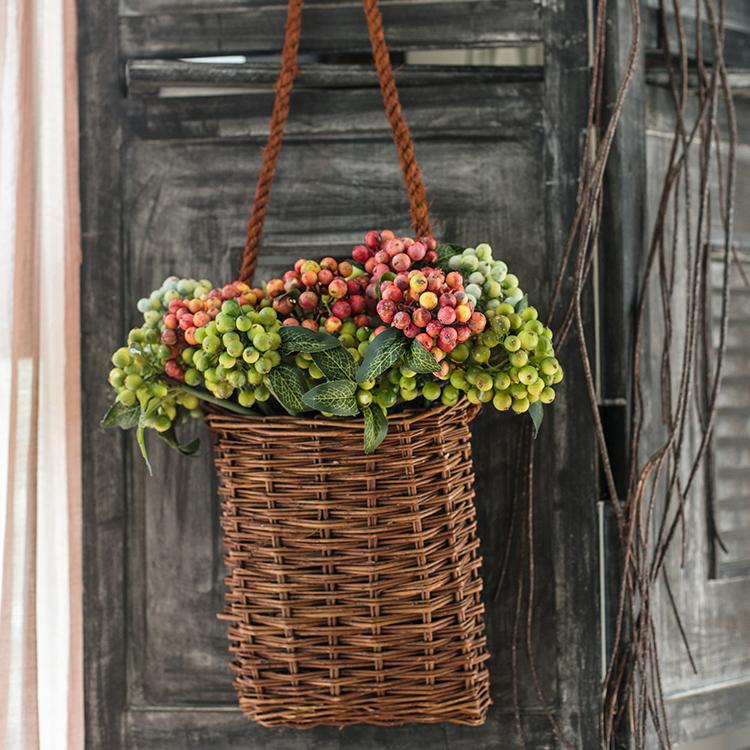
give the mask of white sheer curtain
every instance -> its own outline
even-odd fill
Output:
[[[79,228],[75,43],[75,5],[73,0],[1,0],[0,15],[0,748],[11,750],[78,750],[83,747],[80,507],[79,268]]]

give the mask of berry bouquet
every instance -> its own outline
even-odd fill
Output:
[[[563,373],[553,350],[552,333],[540,320],[505,263],[495,258],[488,243],[466,248],[453,244],[438,245],[433,238],[397,237],[391,230],[370,231],[347,259],[298,260],[287,272],[257,288],[238,281],[219,288],[209,281],[168,277],[159,289],[137,303],[145,321],[113,355],[109,381],[116,392],[116,400],[103,419],[103,425],[136,428],[142,455],[148,460],[143,432],[152,427],[168,444],[187,455],[197,451],[197,441],[181,446],[174,427],[201,414],[201,401],[244,415],[311,414],[364,419],[364,451],[374,452],[387,434],[389,412],[409,407],[454,406],[462,397],[477,405],[491,402],[498,411],[528,412],[538,430],[544,405],[552,402]]]

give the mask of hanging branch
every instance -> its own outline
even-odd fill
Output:
[[[671,747],[654,618],[653,598],[661,577],[691,665],[696,667],[667,576],[665,562],[678,534],[683,563],[687,541],[686,507],[713,434],[727,335],[730,263],[737,262],[733,239],[737,126],[724,54],[724,0],[698,0],[693,30],[687,28],[679,0],[671,0],[671,18],[660,0],[661,45],[674,114],[674,129],[653,226],[640,274],[635,308],[630,389],[630,438],[625,488],[618,492],[603,428],[582,310],[596,253],[602,210],[604,173],[639,55],[640,21],[638,0],[630,0],[631,32],[626,63],[606,123],[603,127],[607,0],[598,0],[586,134],[580,171],[576,208],[549,304],[549,318],[555,321],[562,342],[571,334],[577,342],[606,493],[615,518],[619,551],[619,580],[613,640],[603,688],[600,721],[601,748],[613,750],[625,730],[636,749]],[[532,639],[534,584],[533,446],[528,435],[519,449],[526,481],[515,502],[506,555],[513,546],[525,564],[518,585],[513,627],[513,694],[517,731],[523,743],[524,733],[518,699],[518,644],[525,600],[526,653],[533,685],[559,745],[570,748],[538,682]],[[649,424],[648,443],[644,439],[644,371],[650,364],[645,322],[655,304],[661,315],[662,330],[649,332],[663,343],[658,368],[662,385],[648,394],[660,405],[649,413],[661,415],[661,432]],[[718,201],[723,236],[718,345],[710,352],[710,247],[711,207]],[[721,114],[724,124],[725,162],[719,147]],[[703,49],[702,28],[709,29],[709,54]],[[684,290],[676,288],[677,273],[684,273]],[[678,47],[670,49],[670,19]],[[690,61],[688,36],[692,35],[695,58]],[[698,431],[697,450],[688,437]],[[710,353],[714,360],[713,372],[707,367]],[[497,588],[505,580],[506,563]],[[572,277],[572,289],[564,282]]]

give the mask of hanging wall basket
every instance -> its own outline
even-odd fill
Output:
[[[215,458],[223,501],[222,522],[228,567],[226,607],[236,689],[242,711],[262,724],[300,727],[365,723],[385,725],[445,721],[473,725],[483,724],[490,701],[475,513],[469,425],[476,408],[464,401],[458,407],[406,412],[393,416],[389,434],[375,456],[351,449],[362,442],[362,423],[278,417],[268,419],[211,413],[206,418],[216,438]]]
[[[413,722],[452,722],[477,726],[485,721],[490,699],[475,511],[469,425],[478,408],[463,399],[457,406],[405,411],[390,417],[390,433],[375,455],[362,452],[362,421],[303,417],[250,417],[214,410],[205,417],[216,439],[215,459],[223,502],[223,525],[228,567],[226,609],[236,688],[242,711],[263,725],[301,727],[363,723],[395,725]],[[249,283],[255,271],[264,216],[289,106],[300,33],[302,0],[290,0],[276,98],[249,226],[241,277]],[[427,206],[409,132],[402,117],[376,0],[364,0],[374,60],[409,195],[412,220],[417,236],[430,235]]]

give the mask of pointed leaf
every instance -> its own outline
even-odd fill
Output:
[[[528,412],[533,424],[533,435],[536,439],[543,417],[543,406],[541,402],[537,401],[530,405]]]
[[[177,440],[174,428],[172,428],[162,433],[157,433],[161,439],[171,447],[179,452],[183,455],[191,457],[195,455],[200,445],[200,441],[198,437],[186,445],[181,445]]]
[[[115,401],[101,420],[101,425],[105,427],[119,427],[123,429],[130,429],[136,426],[139,420],[141,409],[139,403],[129,407],[122,404],[118,401]]]
[[[415,339],[412,342],[404,360],[405,366],[417,373],[421,373],[425,374],[434,372],[439,369],[439,365],[433,354],[423,346],[420,342]]]
[[[137,442],[142,456],[145,462],[149,472],[149,475],[153,475],[152,468],[149,460],[145,442],[144,431],[143,414],[137,428]]]
[[[356,373],[356,378],[359,383],[376,378],[396,363],[407,350],[407,340],[402,331],[396,328],[391,327],[382,332],[370,343],[365,356]]]
[[[312,331],[304,327],[303,326],[282,326],[279,331],[282,341],[282,354],[288,354],[300,352],[312,353],[340,346],[339,340],[324,331]]]
[[[382,442],[386,435],[388,430],[388,423],[387,418],[380,406],[374,405],[363,408],[364,428],[364,452],[368,454],[373,453]]]
[[[302,372],[299,367],[281,364],[272,369],[268,374],[266,382],[274,397],[289,414],[294,415],[307,410],[303,399],[307,386]]]
[[[354,381],[344,380],[337,380],[324,383],[313,388],[304,395],[303,402],[309,407],[316,410],[341,416],[356,416],[359,412],[355,394],[358,386]]]
[[[330,380],[354,380],[356,372],[356,364],[350,352],[342,346],[337,347],[313,353],[312,356],[314,362],[326,376]]]

